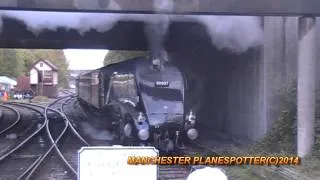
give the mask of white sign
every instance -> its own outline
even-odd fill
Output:
[[[159,155],[158,150],[153,147],[133,147],[117,146],[113,146],[99,147],[96,146],[92,147],[83,147],[79,150],[78,155],[78,180],[130,180],[157,180],[158,176],[158,165],[129,165],[127,162],[129,156],[150,156],[154,157]]]

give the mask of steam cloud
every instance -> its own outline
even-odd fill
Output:
[[[257,17],[239,16],[195,16],[191,18],[204,24],[207,28],[207,31],[211,37],[212,43],[219,49],[227,49],[233,51],[231,52],[240,53],[244,52],[250,48],[256,47],[262,44],[262,36],[263,32],[260,23],[259,19]]]
[[[89,136],[93,139],[98,140],[112,140],[114,137],[114,135],[108,131],[104,130],[98,130],[93,127],[93,126],[88,123],[83,122],[82,124],[81,122],[82,129],[83,129],[85,134]]]
[[[165,39],[165,36],[167,33],[168,28],[170,24],[170,18],[168,15],[162,14],[158,14],[154,19],[154,21],[148,22],[145,28],[145,33],[149,44],[149,48],[151,52],[152,59],[156,57],[161,59],[164,60],[168,60],[166,55],[167,55],[163,47],[163,43]],[[169,0],[153,0],[154,4],[153,5],[155,10],[159,13],[168,11],[172,11],[174,7],[174,5],[173,1]]]
[[[55,31],[59,27],[63,27],[67,29],[75,29],[82,35],[92,29],[94,29],[100,32],[105,32],[111,29],[118,21],[123,20],[145,22],[150,25],[146,28],[146,32],[152,30],[152,32],[157,32],[157,37],[152,33],[146,35],[151,38],[149,42],[152,49],[160,49],[171,21],[186,21],[202,23],[207,29],[207,31],[211,38],[213,44],[219,49],[226,49],[235,53],[240,53],[244,52],[250,48],[258,46],[262,43],[262,29],[260,26],[259,19],[255,17],[227,16],[175,15],[169,15],[155,14],[151,15],[131,14],[105,14],[93,13],[47,12],[17,11],[0,11],[1,20],[0,21],[0,27],[2,27],[2,17],[10,17],[22,21],[26,24],[28,29],[36,35],[38,35],[42,30],[47,29]],[[157,11],[157,12],[170,11],[174,6],[173,1],[154,0],[154,5]],[[120,7],[112,1],[108,6],[114,9],[120,9]]]
[[[120,6],[114,1],[116,0],[109,0],[108,9],[115,10],[121,10]]]

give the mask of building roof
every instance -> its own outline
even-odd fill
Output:
[[[0,76],[0,83],[5,84],[13,85],[13,86],[17,85],[17,81],[6,76]]]
[[[56,66],[51,62],[48,60],[40,59],[38,60],[32,64],[32,68],[34,68],[35,65],[41,61],[42,62],[43,62],[48,65],[48,66],[52,68],[52,70],[57,71],[58,71],[58,67]]]

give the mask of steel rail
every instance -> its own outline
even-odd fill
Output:
[[[60,98],[51,103],[47,106],[44,106],[35,104],[23,103],[18,103],[21,104],[26,104],[40,108],[44,109],[44,115],[46,122],[45,127],[46,125],[46,128],[47,134],[52,144],[53,148],[55,148],[56,151],[59,156],[62,160],[67,166],[74,174],[78,174],[77,173],[67,160],[66,160],[64,156],[61,152],[59,148],[58,149],[57,144],[61,138],[62,138],[66,131],[69,125],[66,119],[64,119],[66,123],[66,129],[60,133],[61,137],[58,139],[54,140],[51,134],[49,127],[49,120],[47,115],[49,110],[58,114],[62,117],[64,118],[64,117],[61,112],[49,107],[51,106],[57,103],[57,102],[66,98],[70,96],[66,96],[61,98]],[[34,169],[28,174],[28,176],[26,179],[32,178],[31,177],[36,168],[32,168]],[[52,148],[48,148],[50,149],[45,154],[46,156],[51,152]],[[36,166],[37,167],[40,165],[41,161],[39,161]],[[43,158],[39,159],[41,160],[45,159]]]
[[[60,157],[70,170],[76,175],[77,175],[77,172],[71,165],[64,156],[61,152],[57,145],[57,144],[59,141],[56,142],[53,138],[49,128],[49,123],[47,123],[46,127],[47,133],[51,142],[54,144],[54,147],[56,151]],[[61,112],[57,111],[61,116],[62,117],[63,117],[66,123],[66,126],[69,127],[69,124],[67,120],[66,120]],[[48,117],[47,118],[47,113],[48,111],[49,107],[48,105],[45,109],[45,116],[46,120]],[[64,131],[62,135],[63,138],[63,134],[64,135],[66,131]]]
[[[71,129],[74,134],[75,135],[85,144],[88,146],[90,146],[90,142],[89,144],[77,131],[73,126],[69,119],[65,114],[63,110],[64,109],[60,107],[61,111],[61,112],[58,111],[51,108],[47,108],[50,110],[54,112],[56,112],[61,116],[67,119],[68,123],[69,124]],[[74,97],[71,95],[67,95],[69,96],[65,96],[60,98],[56,100],[52,103],[50,104],[52,104],[61,99],[63,99],[69,97]],[[44,108],[43,106],[31,103],[19,103],[22,104],[26,104],[35,106]]]
[[[48,119],[47,112],[48,114],[48,110],[52,111],[59,114],[60,116],[64,118],[66,124],[63,130],[56,139],[57,140],[53,140],[49,127],[49,120],[47,121],[46,130],[47,128],[47,133],[51,142],[52,142],[52,145],[39,161],[36,165],[30,172],[26,178],[26,180],[30,179],[34,173],[35,171],[40,165],[52,150],[54,148],[60,157],[70,170],[76,175],[77,175],[77,172],[70,164],[66,159],[63,154],[57,146],[58,143],[65,133],[67,131],[68,127],[70,127],[74,134],[83,142],[87,145],[89,145],[78,133],[73,127],[70,121],[65,114],[63,110],[63,106],[67,103],[66,102],[62,103],[60,107],[60,112],[49,107],[55,104],[60,100],[67,98],[69,98],[69,99],[65,101],[69,101],[70,100],[72,96],[65,96],[56,100],[47,106],[45,108],[45,118]],[[45,107],[37,105],[35,104],[31,104],[35,106],[44,108]],[[25,174],[18,178],[22,179]]]
[[[12,154],[13,153],[19,149],[23,146],[30,140],[40,132],[46,125],[46,119],[45,119],[42,125],[30,135],[17,145],[14,148],[0,156],[0,161],[2,161]],[[44,114],[42,113],[37,109],[32,107],[31,107],[27,105],[24,105],[16,103],[8,103],[6,104],[10,104],[31,109],[37,112],[42,115]]]
[[[21,118],[20,112],[15,109],[15,108],[8,106],[4,105],[0,105],[0,107],[6,108],[11,110],[16,113],[17,117],[15,121],[10,125],[1,131],[0,130],[0,135],[1,135],[6,132],[12,128],[17,124],[20,122]]]
[[[25,171],[17,178],[17,180],[21,180],[34,166],[38,163],[43,156],[39,156]]]
[[[31,178],[34,173],[50,153],[55,146],[55,144],[52,144],[50,148],[38,159],[34,162],[32,167],[30,167],[22,174],[16,179],[20,180],[22,179],[26,180]],[[55,141],[56,142],[58,142],[64,134],[68,127],[67,123],[66,123],[64,128]],[[58,101],[63,99],[67,97],[62,97],[49,104],[48,106],[52,105],[58,102]],[[33,104],[31,105],[38,107],[45,108],[45,107]],[[28,176],[26,178],[22,178],[27,175],[28,171],[29,172]],[[46,116],[44,117],[47,119],[49,119]],[[46,122],[49,123],[49,120]],[[46,125],[47,127],[47,124]]]
[[[65,105],[74,97],[71,97],[71,98],[67,100],[62,104],[61,105],[60,110],[61,108],[61,113],[63,114],[65,119],[67,119],[68,123],[69,123],[69,127],[70,127],[74,134],[75,135],[85,144],[88,146],[90,146],[90,145],[77,131],[73,126],[70,120],[67,116],[63,109],[64,105]]]

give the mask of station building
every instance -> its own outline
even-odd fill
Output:
[[[58,68],[48,60],[41,59],[37,61],[31,66],[30,73],[30,85],[31,89],[35,92],[37,96],[45,96],[51,98],[57,97],[58,89],[57,84],[58,86]]]

